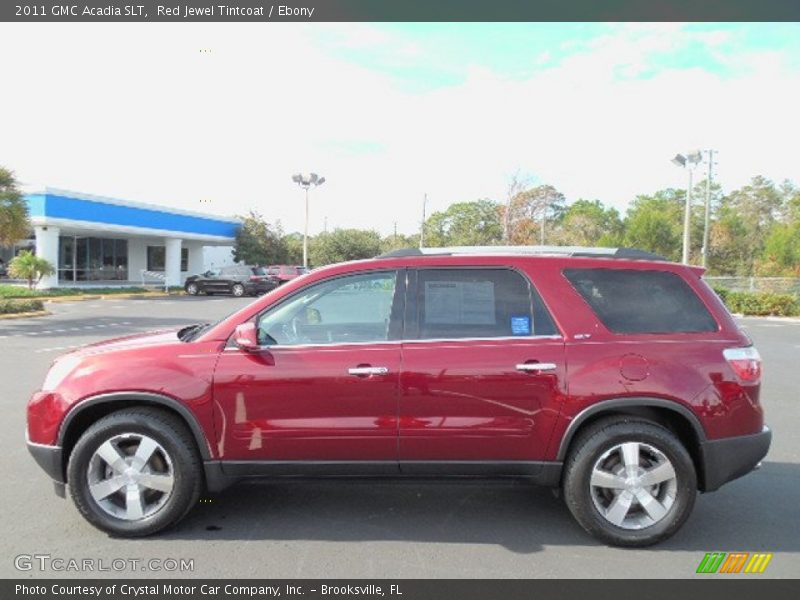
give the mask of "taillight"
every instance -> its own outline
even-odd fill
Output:
[[[740,380],[749,383],[755,383],[759,381],[761,374],[761,358],[755,347],[751,346],[750,347],[730,348],[723,351],[724,356]]]

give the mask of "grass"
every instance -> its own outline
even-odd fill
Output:
[[[19,298],[41,298],[71,296],[94,295],[128,294],[139,293],[146,293],[154,291],[153,289],[138,287],[106,288],[101,287],[95,288],[72,288],[68,287],[58,288],[53,288],[45,290],[31,290],[23,286],[6,285],[0,285],[0,299]],[[169,291],[179,291],[184,288],[179,287],[172,287]]]
[[[44,309],[42,301],[38,299],[24,299],[20,300],[4,299],[0,299],[0,314],[4,315],[42,311]]]

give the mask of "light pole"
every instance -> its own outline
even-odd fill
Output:
[[[708,168],[706,181],[705,198],[704,228],[703,233],[702,258],[702,267],[706,269],[708,260],[709,248],[708,246],[709,242],[710,208],[712,172],[713,170],[714,149],[708,149]]]
[[[308,268],[308,233],[309,211],[309,188],[313,186],[316,187],[325,183],[325,177],[320,177],[315,173],[307,174],[296,174],[292,176],[292,180],[305,190],[305,219],[303,243],[303,267]]]
[[[683,235],[682,264],[689,264],[691,212],[693,179],[693,168],[703,159],[700,150],[686,155],[678,154],[671,160],[677,166],[688,169],[688,183],[685,207]]]

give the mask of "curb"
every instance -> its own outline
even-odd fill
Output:
[[[184,295],[176,292],[171,294],[161,293],[155,293],[147,292],[145,293],[115,294],[91,295],[57,296],[51,297],[34,297],[34,299],[39,299],[45,302],[52,302],[56,303],[63,302],[70,302],[96,300],[129,299],[140,298],[159,298],[174,297]]]
[[[38,311],[19,313],[6,314],[0,315],[0,320],[39,317],[47,316],[51,314],[48,310],[41,310],[43,311]]]

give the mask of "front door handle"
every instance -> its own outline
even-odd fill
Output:
[[[522,363],[516,365],[516,370],[526,372],[534,372],[551,371],[556,370],[557,366],[555,363],[545,363],[533,362],[531,363]]]
[[[389,372],[389,368],[385,367],[359,366],[359,367],[348,368],[348,374],[358,376],[377,375],[384,375]]]

